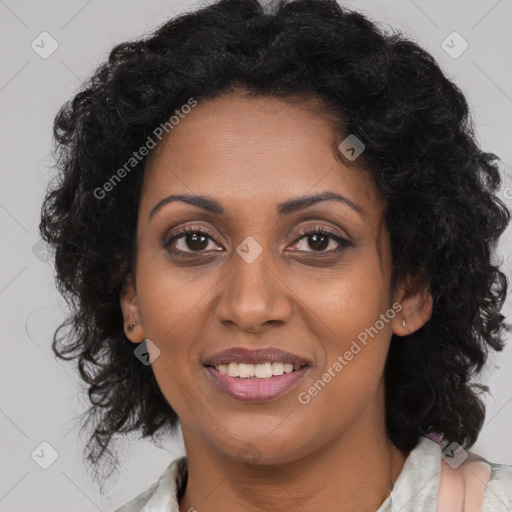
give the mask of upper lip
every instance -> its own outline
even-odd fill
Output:
[[[279,362],[291,364],[295,367],[311,366],[313,362],[309,359],[280,349],[273,348],[251,349],[240,347],[234,347],[216,353],[211,356],[207,357],[203,364],[206,366],[217,366],[221,364],[227,364],[231,362],[258,364],[268,362]]]

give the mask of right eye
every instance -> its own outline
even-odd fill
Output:
[[[217,244],[213,236],[209,231],[202,227],[187,226],[167,239],[164,245],[165,249],[170,253],[192,254],[196,253],[200,254],[208,249],[209,239]],[[181,248],[172,248],[179,245],[181,241]],[[220,248],[221,249],[215,249],[216,252],[224,249]]]

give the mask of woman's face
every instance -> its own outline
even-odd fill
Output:
[[[151,366],[164,396],[180,418],[185,441],[195,438],[227,456],[239,457],[252,450],[262,462],[276,463],[295,460],[344,435],[365,435],[384,426],[383,370],[392,332],[404,334],[396,295],[390,287],[390,243],[384,220],[384,203],[369,175],[353,165],[350,169],[336,153],[340,140],[322,116],[275,99],[252,99],[234,95],[201,102],[173,128],[171,134],[154,150],[142,190],[137,230],[136,295],[122,298],[123,312],[135,309],[144,333],[160,351]],[[278,349],[298,355],[309,365],[292,377],[286,374],[256,381],[224,376],[204,365],[214,354],[231,348]],[[171,195],[204,196],[218,207],[214,212],[180,201],[163,201]],[[345,198],[299,203],[297,207],[278,206],[303,197],[329,193]],[[325,230],[329,235],[302,235],[307,230]],[[218,384],[219,380],[228,381],[229,393]],[[158,353],[149,345],[153,358]]]

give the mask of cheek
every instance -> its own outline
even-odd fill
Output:
[[[199,319],[203,314],[210,293],[214,291],[216,279],[213,273],[198,276],[197,271],[174,268],[167,262],[141,254],[137,269],[137,293],[142,320],[147,337],[158,339],[167,344],[171,340],[183,339],[195,335],[202,323]]]
[[[191,401],[189,395],[191,384],[196,382],[200,364],[198,353],[199,344],[204,336],[201,332],[205,323],[204,305],[207,301],[206,290],[196,281],[184,282],[168,271],[158,269],[152,266],[149,272],[141,271],[138,276],[141,284],[138,289],[139,306],[145,335],[159,348],[158,357],[152,362],[152,369],[159,386],[167,401],[180,416],[186,413]],[[194,396],[200,391],[195,388]]]
[[[310,326],[318,333],[322,331],[322,339],[328,339],[342,345],[349,338],[356,338],[358,334],[374,324],[389,306],[389,284],[386,276],[382,274],[379,263],[374,254],[365,255],[360,252],[347,263],[330,270],[322,276],[317,273],[307,272],[293,277],[294,282],[290,282],[290,289],[297,290],[297,295],[304,314],[310,318]],[[389,330],[387,323],[383,330]]]
[[[303,316],[308,319],[308,328],[315,338],[319,339],[319,366],[309,384],[324,376],[328,383],[323,389],[321,384],[316,387],[322,389],[319,405],[325,400],[325,406],[330,402],[326,399],[350,398],[350,401],[359,397],[363,402],[374,391],[382,374],[388,351],[392,330],[392,319],[396,313],[389,305],[389,285],[385,275],[381,274],[380,265],[376,256],[371,254],[366,258],[362,258],[350,265],[340,267],[335,277],[323,280],[312,279],[304,281],[304,305]]]

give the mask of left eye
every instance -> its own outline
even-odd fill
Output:
[[[304,231],[297,240],[300,241],[304,240],[304,242],[314,249],[311,251],[304,251],[307,252],[337,252],[351,245],[348,241],[333,233],[323,228],[317,228]],[[326,251],[329,246],[330,241],[334,241],[338,244],[337,248]],[[308,244],[307,239],[314,241]]]

